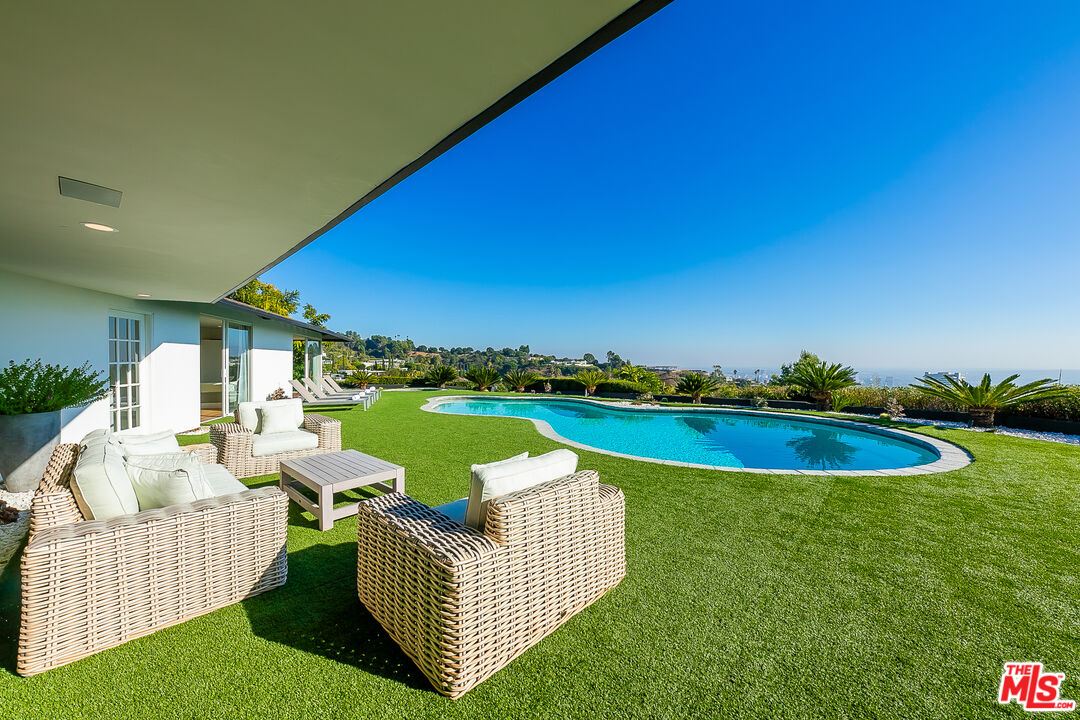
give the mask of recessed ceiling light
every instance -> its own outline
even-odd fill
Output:
[[[116,228],[106,225],[98,223],[90,222],[83,222],[82,225],[87,228],[98,231],[107,232],[117,232]]]
[[[137,293],[137,297],[142,298],[147,298],[151,297],[151,295],[147,293]]]

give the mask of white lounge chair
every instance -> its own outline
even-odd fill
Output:
[[[326,397],[317,395],[313,393],[301,382],[297,380],[290,380],[291,385],[303,401],[304,405],[311,406],[337,406],[358,405],[363,404],[366,410],[370,403],[368,399],[361,397],[354,400],[355,394],[352,396],[344,396]]]

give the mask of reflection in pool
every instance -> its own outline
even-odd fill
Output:
[[[872,470],[910,467],[932,463],[940,457],[935,450],[892,433],[868,431],[854,426],[791,417],[712,410],[696,411],[653,411],[643,408],[610,408],[574,400],[459,397],[440,402],[434,409],[442,413],[526,418],[544,421],[566,439],[603,450],[642,457],[725,467],[795,470]]]

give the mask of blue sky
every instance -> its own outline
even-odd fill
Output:
[[[1080,368],[1080,3],[724,3],[678,0],[605,48],[262,277],[331,313],[333,329],[401,336],[433,345],[511,346],[570,356],[613,350],[638,363],[775,367],[805,347],[829,359],[875,368]],[[326,283],[328,264],[355,281]]]

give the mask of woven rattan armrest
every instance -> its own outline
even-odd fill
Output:
[[[201,443],[196,445],[185,446],[180,449],[186,452],[191,452],[196,454],[202,464],[215,464],[217,461],[218,449],[213,443]]]
[[[359,503],[359,546],[393,544],[400,550],[410,548],[410,554],[423,561],[434,563],[445,568],[457,569],[489,560],[500,551],[500,546],[485,535],[474,531],[402,493],[391,493]]]
[[[243,428],[240,424],[233,422],[231,423],[218,423],[210,426],[210,441],[217,448],[219,461],[228,455],[243,457],[251,457],[253,448],[254,433]]]
[[[304,418],[303,429],[318,435],[320,448],[326,448],[333,451],[339,451],[341,447],[341,424],[340,420],[319,414],[306,414]]]

